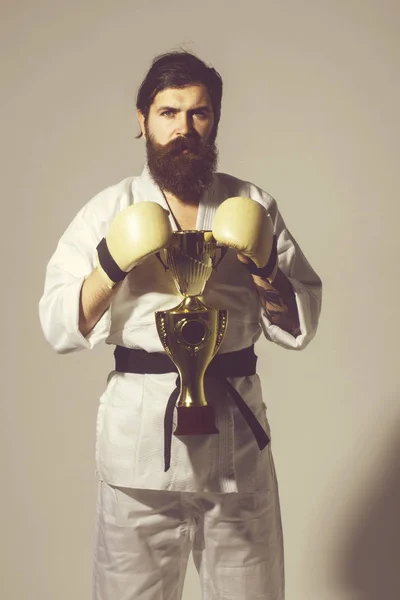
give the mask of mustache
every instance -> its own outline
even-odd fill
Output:
[[[172,140],[163,146],[156,144],[160,153],[164,155],[168,155],[173,156],[181,154],[183,150],[187,150],[194,153],[200,153],[205,150],[209,146],[201,138],[198,134],[191,134],[186,136],[178,136],[176,139]]]
[[[171,151],[180,152],[184,150],[194,151],[198,150],[201,144],[201,138],[194,135],[192,136],[180,136],[171,142]]]

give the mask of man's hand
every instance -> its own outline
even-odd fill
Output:
[[[79,309],[79,329],[85,337],[93,328],[111,303],[119,287],[118,283],[122,281],[129,271],[149,256],[168,246],[172,239],[173,233],[168,216],[168,212],[155,202],[144,202],[132,205],[118,213],[112,222],[106,235],[97,247],[98,265],[84,282],[81,291]]]
[[[222,244],[237,250],[237,258],[251,273],[263,306],[270,321],[295,337],[300,334],[299,318],[295,296],[290,282],[279,269],[272,221],[264,207],[251,199],[239,197],[228,199],[219,206],[214,219],[213,234],[216,240]]]
[[[244,197],[233,197],[224,201],[216,210],[213,225],[213,236],[220,243],[231,248],[238,250],[241,255],[251,259],[257,268],[264,267],[267,263],[273,248],[274,233],[272,220],[264,207],[252,199]]]
[[[168,212],[155,202],[142,202],[131,206],[119,212],[112,222],[106,235],[97,247],[98,259],[100,269],[111,286],[120,281],[136,266],[146,258],[169,245],[172,239],[173,231],[168,216]]]

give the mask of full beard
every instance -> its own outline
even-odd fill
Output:
[[[153,137],[148,133],[146,139],[147,159],[149,170],[154,181],[162,190],[170,193],[188,203],[198,203],[201,196],[211,183],[213,174],[216,170],[218,162],[218,153],[214,140],[210,143],[203,141],[197,133],[192,133],[187,136],[180,136],[163,146],[155,142]]]

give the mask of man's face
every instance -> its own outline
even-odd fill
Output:
[[[153,178],[161,188],[188,202],[197,202],[202,193],[210,185],[217,163],[217,152],[213,137],[214,115],[207,88],[203,85],[198,84],[179,89],[169,88],[158,93],[151,106],[146,123],[142,114],[138,111],[138,119],[146,141],[148,165]]]
[[[165,145],[180,136],[185,136],[196,133],[203,141],[207,142],[214,126],[214,118],[213,111],[207,88],[200,83],[183,88],[168,88],[158,93],[154,99],[150,109],[146,125],[155,142],[161,145]],[[143,128],[144,123],[141,121],[142,131],[145,135]]]

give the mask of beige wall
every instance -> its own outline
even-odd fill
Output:
[[[2,3],[2,222],[3,342],[1,412],[1,558],[0,597],[9,600],[65,600],[90,598],[92,537],[95,505],[94,430],[97,400],[113,361],[109,347],[69,356],[56,356],[41,337],[36,308],[42,290],[45,266],[62,231],[83,204],[99,190],[141,170],[143,162],[143,142],[134,140],[136,129],[133,107],[134,93],[154,55],[183,44],[214,65],[224,76],[225,94],[219,140],[222,170],[253,181],[275,196],[288,225],[324,281],[324,304],[319,336],[304,353],[291,353],[264,341],[258,345],[265,397],[273,431],[273,446],[280,486],[286,545],[287,600],[396,600],[400,597],[399,562],[400,451],[398,274],[399,162],[399,0],[327,0],[162,2],[108,1],[7,1]],[[185,591],[186,600],[200,599],[196,576],[191,565]]]

